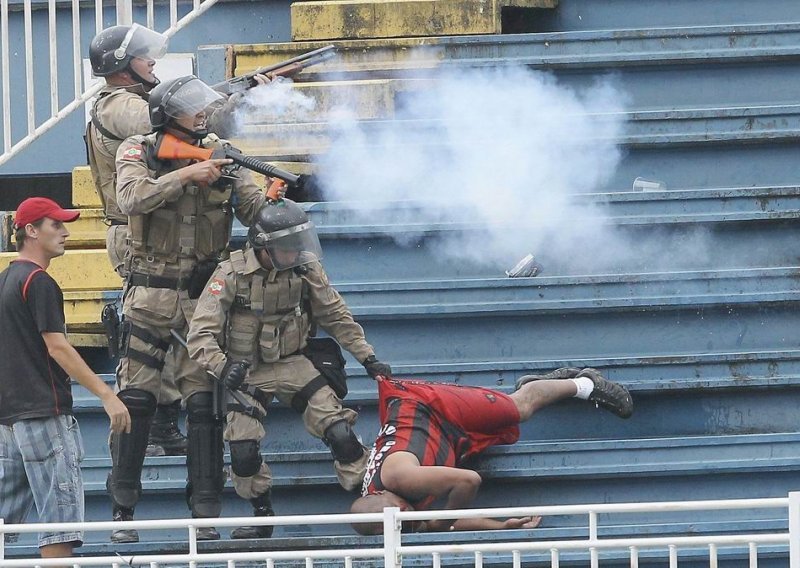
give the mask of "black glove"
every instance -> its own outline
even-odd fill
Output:
[[[242,384],[246,378],[250,363],[246,361],[233,361],[229,359],[226,363],[222,373],[221,378],[225,385],[232,390],[237,390]]]
[[[362,364],[365,368],[369,376],[374,379],[380,376],[389,377],[393,374],[390,365],[380,362],[374,354],[366,358]]]

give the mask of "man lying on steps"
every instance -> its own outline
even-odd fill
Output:
[[[402,511],[430,509],[434,502],[441,500],[438,509],[466,509],[476,496],[482,478],[476,471],[461,468],[465,461],[494,445],[515,443],[519,437],[519,424],[528,420],[539,410],[560,400],[572,397],[584,399],[622,418],[629,418],[633,411],[633,403],[629,392],[623,386],[607,380],[595,369],[562,368],[545,375],[526,375],[517,380],[515,392],[509,396],[494,390],[484,388],[379,377],[379,403],[381,428],[370,456],[360,498],[351,507],[351,513],[381,512],[384,507],[399,507]],[[541,518],[522,517],[502,521],[485,518],[424,521],[411,528],[420,531],[471,530],[491,530],[513,528],[536,528]],[[380,534],[383,528],[381,523],[360,523],[353,526],[361,534]]]

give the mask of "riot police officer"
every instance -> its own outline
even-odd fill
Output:
[[[230,259],[221,263],[201,295],[191,323],[188,338],[190,355],[224,380],[227,387],[246,392],[257,412],[246,412],[238,405],[229,406],[225,437],[229,441],[233,485],[238,495],[251,501],[255,516],[272,516],[270,467],[261,459],[260,443],[265,434],[261,419],[273,397],[301,414],[306,431],[328,444],[339,482],[346,490],[355,490],[362,481],[368,455],[352,428],[357,416],[355,410],[343,408],[341,398],[346,393],[343,359],[337,345],[335,354],[308,352],[310,329],[317,324],[363,364],[372,376],[391,374],[391,368],[376,359],[374,351],[340,295],[330,284],[320,261],[321,251],[316,231],[303,209],[291,200],[283,199],[263,205],[248,233],[248,248],[231,253]],[[272,535],[272,526],[236,528],[232,533],[233,538],[264,538]],[[319,355],[328,360],[321,365]]]
[[[115,159],[117,150],[122,141],[130,136],[152,132],[147,101],[150,91],[160,82],[154,72],[155,62],[167,52],[168,37],[136,24],[131,26],[114,26],[103,30],[94,37],[88,50],[94,76],[104,78],[106,84],[99,93],[92,107],[85,137],[89,163],[96,189],[103,208],[105,221],[109,228],[106,235],[106,247],[112,267],[121,277],[126,278],[127,241],[129,237],[127,216],[121,212],[117,203],[115,181]],[[180,407],[180,395],[171,372],[165,372],[151,429],[149,453],[156,455],[177,455],[186,453],[186,439],[180,431],[177,424]],[[113,327],[108,330],[112,342],[116,343],[116,317],[105,325]]]
[[[170,347],[175,351],[175,377],[187,408],[188,472],[187,501],[194,517],[217,517],[221,509],[221,492],[224,482],[221,457],[222,425],[212,408],[212,388],[202,368],[188,358],[187,350],[171,339],[171,329],[185,334],[196,305],[196,299],[228,246],[233,211],[244,224],[250,224],[266,199],[246,169],[224,178],[222,168],[232,161],[223,158],[192,162],[188,159],[162,159],[156,154],[162,140],[169,136],[203,148],[220,147],[225,143],[207,132],[208,107],[221,101],[222,97],[193,75],[160,84],[150,92],[148,107],[153,134],[127,138],[117,151],[117,201],[123,214],[128,215],[130,236],[130,268],[123,310],[125,321],[122,355],[118,369],[119,395],[131,413],[131,433],[111,436],[112,469],[107,482],[115,520],[130,520],[141,493],[140,479],[150,423],[155,408],[165,354]],[[139,539],[135,531],[114,531],[114,542],[134,542]],[[220,538],[214,528],[197,531],[200,539]],[[220,459],[206,459],[206,455],[220,454]]]

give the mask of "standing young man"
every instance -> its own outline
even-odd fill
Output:
[[[126,408],[113,392],[88,366],[66,339],[63,295],[57,283],[46,272],[51,260],[64,254],[65,242],[69,234],[64,223],[77,220],[80,212],[63,209],[50,199],[35,197],[24,200],[16,212],[14,227],[19,257],[0,273],[0,424],[0,514],[6,524],[22,523],[35,502],[40,522],[82,522],[84,517],[84,500],[80,467],[83,451],[79,428],[73,414],[70,375],[100,399],[110,419],[113,433],[130,430],[130,417]],[[40,533],[39,545],[42,558],[71,557],[73,547],[82,544],[82,532]]]

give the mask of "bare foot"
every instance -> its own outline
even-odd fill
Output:
[[[510,518],[504,521],[504,529],[533,529],[538,527],[543,519],[539,516],[533,517],[527,516],[529,517],[514,518]]]

